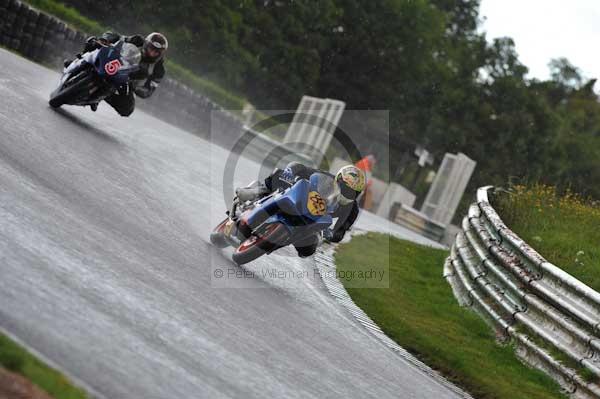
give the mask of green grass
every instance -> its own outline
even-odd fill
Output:
[[[555,382],[541,372],[527,367],[518,360],[511,345],[502,346],[497,343],[492,329],[473,311],[459,306],[448,284],[442,277],[442,268],[448,251],[433,249],[379,234],[370,234],[354,237],[350,243],[341,245],[335,255],[338,273],[364,270],[389,268],[389,288],[353,288],[349,282],[342,280],[353,300],[382,328],[385,333],[410,352],[479,399],[504,398],[509,399],[564,398]]]
[[[57,371],[47,366],[5,336],[0,333],[0,366],[6,369],[23,376],[55,398],[58,399],[82,399],[87,397],[84,391],[74,386],[67,378]]]
[[[493,204],[507,226],[528,243],[549,261],[584,282],[595,290],[600,292],[600,205],[568,192],[560,196],[553,187],[534,185],[530,187],[520,186],[514,187],[514,194],[501,194]]]
[[[80,14],[77,10],[62,3],[51,0],[27,0],[27,3],[36,8],[60,19],[72,26],[72,27],[90,34],[98,35],[105,31],[105,28],[98,23]]]
[[[243,98],[228,91],[215,83],[201,77],[195,74],[188,69],[172,61],[168,60],[166,65],[167,71],[167,75],[176,79],[210,98],[225,109],[232,110],[242,110],[247,101]],[[27,0],[26,2],[39,10],[55,16],[74,28],[93,35],[98,35],[108,30],[114,30],[109,27],[103,25],[80,14],[76,9],[54,0]]]
[[[166,67],[168,74],[197,91],[205,95],[227,110],[240,111],[234,113],[239,114],[244,107],[247,101],[245,99],[230,92],[213,82],[203,78],[195,74],[186,68],[170,60],[167,60]]]

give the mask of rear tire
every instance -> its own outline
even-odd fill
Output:
[[[256,233],[241,243],[232,256],[233,261],[237,264],[240,265],[248,263],[267,253],[279,248],[284,241],[289,237],[289,233],[286,227],[280,223],[276,223],[265,226],[261,231]]]
[[[80,94],[82,90],[87,88],[93,81],[93,77],[88,73],[83,73],[66,82],[65,83],[62,88],[58,89],[50,95],[49,105],[54,108],[57,108],[65,104],[73,103]]]

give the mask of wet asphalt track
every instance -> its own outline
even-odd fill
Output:
[[[59,75],[0,48],[0,327],[16,336],[105,398],[248,398],[257,397],[300,398],[450,398],[456,396],[409,365],[363,330],[326,292],[310,260],[300,261],[287,250],[260,260],[247,268],[257,274],[248,279],[230,276],[243,271],[229,262],[228,253],[214,249],[207,242],[210,229],[222,217],[221,172],[227,151],[139,111],[130,118],[120,118],[104,104],[96,114],[87,109],[68,107],[58,113],[47,106],[47,97]],[[257,164],[242,160],[236,183],[246,182],[256,176]],[[304,277],[281,279],[261,276],[265,269],[296,273]],[[385,228],[378,219],[365,214],[358,223],[364,227]],[[217,268],[225,273],[223,279],[214,278]],[[411,234],[396,228],[398,235]]]

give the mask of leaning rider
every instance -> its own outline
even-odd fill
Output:
[[[122,39],[126,42],[136,45],[141,51],[142,57],[139,65],[140,70],[130,75],[130,84],[126,87],[121,88],[114,94],[105,99],[120,115],[126,117],[132,114],[135,108],[135,98],[134,94],[144,99],[150,97],[158,86],[165,74],[164,59],[164,55],[168,47],[168,42],[166,38],[163,34],[156,32],[151,33],[145,39],[142,35],[124,36],[108,31],[102,34],[99,38],[91,37],[87,39],[83,52],[87,52],[92,51],[104,45],[113,44]],[[65,68],[73,61],[65,60]],[[98,105],[94,104],[91,110],[96,111]]]
[[[339,206],[331,216],[338,219],[333,229],[329,229],[324,232],[324,238],[332,242],[340,242],[356,220],[359,210],[357,199],[364,189],[365,185],[365,173],[354,165],[346,165],[336,173],[335,180],[339,189]],[[261,184],[257,187],[237,188],[236,193],[240,201],[251,201],[269,194],[277,190],[283,190],[292,186],[299,178],[308,180],[313,173],[321,171],[296,162],[291,162],[283,170],[277,169]],[[314,254],[319,243],[319,236],[315,234],[293,243],[300,257],[306,257]]]

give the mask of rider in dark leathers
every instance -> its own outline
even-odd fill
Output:
[[[84,47],[83,52],[87,52],[92,51],[100,47],[104,44],[113,44],[122,39],[126,42],[134,44],[141,50],[142,56],[140,63],[140,70],[130,76],[130,84],[126,87],[121,88],[118,92],[106,98],[105,101],[113,107],[120,115],[125,117],[131,115],[135,108],[135,98],[134,94],[142,98],[147,98],[151,96],[165,75],[164,60],[164,54],[168,47],[168,42],[165,36],[156,32],[149,35],[145,38],[140,35],[127,36],[123,36],[109,31],[102,34],[99,38],[93,37],[88,38]],[[71,61],[65,61],[66,68]],[[95,111],[95,106],[91,108]]]
[[[346,165],[336,174],[335,180],[340,189],[340,199],[338,207],[332,216],[338,219],[334,227],[324,232],[324,239],[333,242],[338,242],[342,240],[346,232],[351,228],[359,214],[359,207],[356,199],[364,189],[365,179],[364,172],[352,165]],[[299,179],[309,179],[314,172],[323,172],[296,162],[292,162],[283,169],[277,169],[265,179],[264,184],[258,187],[246,188],[237,188],[236,193],[241,201],[252,200],[269,194],[277,190],[283,190],[289,188]],[[319,237],[315,234],[293,243],[300,257],[305,257],[313,255],[319,243]]]

